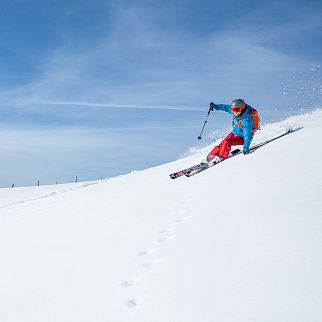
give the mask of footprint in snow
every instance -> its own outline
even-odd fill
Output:
[[[176,219],[177,224],[178,223],[181,223],[191,218],[191,216],[187,216],[180,218]]]
[[[125,280],[121,282],[121,286],[125,288],[133,287],[134,286],[141,282],[144,278],[143,276],[138,276],[132,279]]]
[[[175,217],[184,215],[186,212],[186,210],[181,210],[183,211],[179,211],[173,214],[174,217],[175,215]]]
[[[155,248],[150,248],[146,250],[139,253],[139,256],[147,256],[157,251],[157,249]]]
[[[126,307],[127,306],[131,308],[134,308],[141,305],[147,300],[148,296],[149,295],[143,294],[128,299],[126,303]]]
[[[159,241],[156,242],[160,243],[164,243],[171,240],[175,238],[175,236],[173,235],[168,235],[170,236],[165,236],[157,240]]]
[[[146,268],[150,268],[155,265],[160,263],[163,261],[159,258],[155,259],[154,259],[146,262],[142,264],[142,267]]]
[[[171,227],[161,230],[160,233],[163,234],[173,231],[175,228],[176,227],[172,226]]]

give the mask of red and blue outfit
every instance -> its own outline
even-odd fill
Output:
[[[250,105],[246,104],[246,106],[239,115],[235,116],[232,111],[230,105],[222,104],[213,104],[213,108],[217,110],[221,110],[229,113],[233,115],[232,126],[232,132],[217,146],[209,153],[211,160],[214,156],[218,156],[223,159],[227,158],[232,146],[239,145],[243,145],[243,150],[248,152],[254,133],[254,120],[252,116],[253,109]]]

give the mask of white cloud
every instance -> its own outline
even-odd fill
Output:
[[[231,27],[220,28],[214,19],[213,33],[198,38],[185,35],[181,38],[179,29],[171,31],[166,28],[162,29],[154,19],[156,14],[139,3],[125,8],[115,6],[113,21],[97,39],[95,45],[80,52],[62,44],[51,56],[42,61],[42,75],[29,84],[14,91],[14,102],[28,105],[36,103],[49,102],[56,104],[62,102],[70,104],[78,103],[89,106],[117,106],[138,107],[151,106],[167,108],[171,106],[203,106],[214,98],[226,101],[238,96],[245,97],[258,103],[263,96],[273,101],[278,98],[281,75],[305,65],[308,61],[300,57],[287,55],[277,48],[266,46],[264,40],[270,40],[275,37],[286,37],[290,34],[311,28],[316,25],[310,21],[301,24],[289,23],[284,30],[275,25],[261,29],[259,33],[252,24],[252,17],[263,12],[265,7],[252,11],[247,15],[234,20]]]

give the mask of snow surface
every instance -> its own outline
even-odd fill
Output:
[[[26,188],[0,189],[0,322],[98,321],[123,322],[249,322],[322,321],[322,183],[321,151],[318,147],[322,136],[322,110],[291,118],[279,123],[266,125],[256,134],[254,144],[285,132],[286,128],[304,126],[303,129],[265,146],[248,156],[239,155],[191,178],[169,179],[169,173],[194,164],[204,158],[211,146],[191,156],[161,166],[98,182]]]

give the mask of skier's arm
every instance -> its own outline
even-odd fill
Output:
[[[213,111],[214,109],[217,110],[221,110],[229,113],[232,114],[232,113],[230,105],[224,104],[218,104],[210,103],[211,110]]]
[[[242,123],[243,127],[244,141],[243,149],[246,151],[249,151],[249,149],[251,142],[253,138],[252,132],[253,128],[253,121],[252,117],[247,117],[245,118],[244,118]]]

